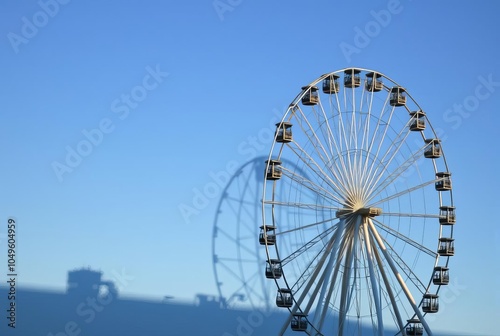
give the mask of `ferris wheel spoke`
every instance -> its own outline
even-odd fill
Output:
[[[425,288],[424,284],[401,257],[398,253],[388,241],[384,238],[382,238],[383,241],[393,259],[398,265],[400,270],[404,271],[407,276],[412,279],[418,279],[414,283],[417,288]],[[389,228],[378,221],[374,220],[373,222],[378,223],[373,227],[378,227],[411,246],[433,258],[436,258],[437,253],[401,234],[396,231]]]
[[[405,213],[396,213],[384,212],[379,216],[385,216],[404,217],[424,218],[438,218],[441,217],[437,214],[425,214]]]
[[[403,195],[408,194],[432,184],[435,184],[435,180],[431,180],[426,182],[425,182],[397,193],[384,198],[376,201],[377,202],[372,203],[372,206],[381,204],[389,201],[395,198],[397,198]]]
[[[401,130],[393,141],[389,145],[386,151],[382,157],[372,173],[365,176],[366,170],[367,169],[363,169],[363,174],[361,178],[367,185],[371,185],[372,181],[375,186],[383,175],[378,173],[386,170],[391,164],[394,159],[395,159],[397,154],[400,153],[401,148],[410,133],[407,124]],[[378,176],[378,178],[374,179],[375,176]],[[389,153],[391,155],[388,157]],[[368,193],[368,188],[366,190]]]
[[[338,95],[335,95],[336,99],[336,106],[330,101],[331,106],[333,107],[332,109],[338,111],[338,123],[337,128],[339,136],[338,147],[338,153],[343,153],[347,151],[349,147],[347,138],[350,136],[350,132],[346,131],[346,127],[344,124],[343,115],[339,100]],[[347,170],[349,165],[343,155],[339,155],[339,159],[342,169],[342,170],[338,169],[338,170],[344,178],[344,185],[350,187],[346,189],[352,189],[352,180],[348,178],[353,175]]]
[[[305,286],[306,290],[309,290],[310,286],[309,283],[315,280],[323,266],[326,259],[329,254],[331,254],[332,247],[334,246],[329,244],[333,242],[339,238],[338,233],[340,231],[336,231],[326,244],[321,248],[314,258],[311,258],[304,270],[293,284],[291,288],[298,292]],[[311,278],[314,277],[314,279]]]
[[[376,138],[380,135],[379,130],[381,127],[381,125],[386,123],[382,118],[384,115],[385,111],[389,108],[387,104],[389,101],[389,96],[387,96],[381,109],[380,115],[375,117],[377,118],[377,122],[375,127],[371,135],[371,140],[370,138],[369,144],[366,150],[369,153],[373,153],[373,148],[378,141],[379,145],[378,150],[380,150],[380,145],[383,142]],[[364,167],[364,171],[368,170],[368,176],[370,176],[371,172],[373,168],[374,162],[370,166],[368,162],[369,156],[367,156],[365,160]],[[369,137],[369,134],[366,135]],[[368,165],[370,168],[368,169]],[[369,122],[369,120],[366,121]]]
[[[323,198],[328,201],[333,201],[341,204],[341,199],[337,196],[331,193],[330,190],[325,189],[309,179],[303,176],[297,174],[292,171],[282,167],[282,171],[285,176],[289,178],[296,183],[301,186],[303,186],[311,191],[317,195]]]
[[[299,307],[310,292],[310,289],[315,282],[318,276],[323,268],[324,264],[331,252],[335,244],[335,242],[338,238],[338,230],[329,240],[327,244],[321,249],[316,258],[312,259],[308,266],[291,288],[296,289],[295,292],[301,291],[301,294],[299,298],[296,302],[296,306]],[[319,277],[324,279],[325,272]],[[316,263],[313,262],[317,259]],[[314,299],[310,300],[314,302]]]
[[[325,265],[316,265],[322,270],[321,275],[317,281],[313,280],[316,282],[316,286],[310,295],[305,309],[304,310],[305,314],[309,314],[310,310],[312,306],[315,301],[321,302],[324,298],[324,294],[328,285],[328,281],[325,281],[325,279],[328,279],[331,273],[332,269],[336,256],[332,252],[335,246],[332,246],[332,251],[325,250],[324,254],[325,258],[325,262],[328,258],[327,266],[323,267]],[[321,294],[319,292],[321,288]],[[318,299],[318,293],[320,294]]]
[[[335,161],[331,166],[330,171],[335,177],[343,186],[344,190],[348,190],[347,185],[346,177],[350,176],[346,163],[343,156],[339,156],[340,166]],[[340,139],[337,141],[332,131],[333,124],[331,127],[330,125],[329,118],[328,118],[320,101],[319,103],[325,119],[325,123],[327,128],[328,140],[329,147],[332,152],[332,156],[334,156],[334,151],[338,152],[336,153],[342,152]],[[345,135],[345,130],[342,123],[341,128]],[[339,112],[339,119],[342,119],[342,116]],[[333,142],[333,147],[331,146]]]
[[[436,258],[438,254],[434,251],[404,235],[399,232],[400,231],[395,230],[384,224],[380,221],[376,219],[372,219],[377,225],[375,226],[383,230],[389,234],[405,243],[410,245],[433,258]]]
[[[394,285],[390,282],[386,273],[384,265],[380,256],[380,254],[377,248],[373,248],[373,253],[376,259],[379,266],[378,269],[381,275],[386,291],[387,292],[392,309],[392,313],[400,330],[403,330],[404,325],[394,293],[392,289]],[[369,233],[373,242],[374,238],[372,233]]]
[[[380,180],[383,174],[382,174],[375,180],[372,178],[368,183],[366,195],[368,200],[372,199],[384,190],[390,185],[413,165],[417,163],[417,161],[423,157],[423,147],[414,153],[404,162],[391,172],[381,181]]]
[[[297,231],[303,230],[323,224],[337,220],[337,218],[331,218],[324,220],[308,224],[299,226],[292,229],[287,230],[278,232],[277,231],[276,236],[278,236],[291,233]]]
[[[349,148],[358,148],[357,145],[357,129],[355,121],[356,119],[356,113],[350,113],[351,118],[350,119],[350,129],[351,131],[349,135]],[[351,99],[352,108],[352,112],[357,111],[356,102],[356,90],[350,90],[352,101]]]
[[[335,152],[334,145],[336,141],[329,123],[329,118],[326,113],[321,100],[319,100],[318,105],[318,109],[320,110],[321,114],[317,114],[317,122],[323,135],[324,141],[328,144],[329,152],[329,153],[331,157],[335,156]]]
[[[368,226],[376,241],[380,250],[384,256],[397,280],[414,312],[418,317],[424,328],[429,335],[433,335],[428,325],[424,319],[423,315],[416,304],[415,300],[399,272],[384,243],[383,240],[378,233],[371,219],[368,219]]]
[[[338,122],[336,126],[334,123],[331,124],[337,132],[339,139],[335,141],[335,148],[338,153],[347,153],[352,146],[350,144],[350,138],[352,134],[348,128],[349,124],[348,120],[344,121],[345,113],[341,112],[340,102],[337,95],[335,95],[336,99],[336,105],[333,103],[331,98],[329,99],[332,110],[338,113]],[[354,187],[352,175],[353,172],[352,165],[349,155],[345,159],[343,155],[338,156],[340,165],[334,162],[336,169],[331,172],[336,174],[336,178],[342,181],[346,190],[353,190]]]
[[[359,147],[367,152],[369,152],[370,138],[370,120],[372,115],[373,109],[373,105],[375,93],[373,92],[372,91],[370,95],[369,93],[369,100],[368,104],[367,113],[365,120],[363,131],[363,136],[361,146]],[[364,165],[365,167],[367,166],[366,161]]]
[[[388,243],[386,239],[382,238],[386,247],[388,247],[389,254],[392,258],[393,262],[395,262],[398,267],[406,276],[413,284],[419,291],[423,295],[426,291],[426,286],[421,280],[414,272],[410,266],[404,261],[393,247]]]
[[[312,248],[318,243],[330,235],[332,232],[337,230],[337,226],[333,226],[322,232],[301,246],[296,250],[292,252],[287,256],[281,260],[282,267],[291,262],[297,258],[301,255],[306,252]]]
[[[353,111],[359,111],[359,113],[352,113],[351,124],[355,132],[351,132],[354,136],[354,147],[352,147],[353,153],[353,170],[356,177],[354,183],[356,187],[356,193],[361,196],[363,193],[364,186],[363,173],[363,163],[364,145],[368,138],[367,132],[369,129],[370,119],[372,104],[368,104],[368,113],[364,113],[364,108],[363,104],[365,100],[365,93],[368,91],[362,90],[358,108],[353,104]],[[371,103],[373,100],[373,93],[372,91],[370,101]],[[354,100],[354,93],[353,98]]]
[[[308,138],[309,144],[313,145],[317,155],[320,157],[323,162],[327,162],[331,161],[330,152],[325,149],[320,138],[316,132],[315,128],[310,121],[302,109],[298,104],[293,112],[299,112],[302,118],[297,118],[297,121],[302,130],[304,135]],[[314,109],[311,110],[314,112]]]
[[[338,273],[338,270],[341,264],[340,259],[343,253],[338,251],[342,245],[341,241],[345,241],[346,238],[341,237],[345,224],[345,220],[341,220],[338,228],[330,240],[328,246],[323,254],[322,258],[330,257],[329,259],[327,267],[323,273],[321,282],[317,284],[322,286],[322,291],[318,300],[318,308],[323,301],[323,309],[322,316],[318,319],[316,315],[314,320],[317,320],[320,325],[316,330],[321,330],[329,305],[329,301],[333,291],[336,277]],[[326,280],[331,271],[331,266],[335,261],[334,280],[329,283]],[[297,306],[301,304],[308,291],[304,290],[301,297],[297,303]],[[324,296],[324,288],[328,287],[328,296],[326,299],[322,299]],[[310,298],[307,309],[309,310],[315,298]],[[315,269],[316,272],[318,270],[318,266]],[[334,245],[330,245],[332,241]]]
[[[368,108],[366,113],[363,113],[363,106],[364,98],[361,99],[360,111],[359,115],[360,121],[359,129],[361,130],[361,144],[355,148],[361,149],[354,152],[356,165],[355,163],[357,177],[357,181],[359,198],[364,199],[364,191],[366,183],[366,173],[370,156],[370,151],[373,144],[373,138],[370,144],[370,131],[371,119],[373,115],[373,106],[374,92],[370,93],[367,98],[368,102],[367,104]],[[376,119],[378,120],[376,129],[378,129],[380,123],[380,119]],[[362,158],[364,154],[365,158]],[[364,123],[363,120],[363,115],[364,117]]]
[[[325,205],[309,203],[289,202],[279,201],[267,200],[263,200],[264,204],[275,205],[283,206],[285,207],[289,207],[302,208],[315,210],[318,209],[324,210],[337,211],[341,209],[340,207],[329,206]]]
[[[342,198],[349,189],[348,185],[341,176],[332,169],[329,169],[333,176],[332,176],[325,171],[321,166],[328,167],[328,163],[323,161],[322,160],[323,165],[321,165],[306,151],[297,143],[293,141],[293,145],[288,145],[291,149],[300,159],[314,174],[319,180],[333,186],[333,190]],[[336,181],[333,179],[335,177]]]
[[[305,283],[305,289],[301,293],[300,297],[296,300],[291,310],[291,314],[288,319],[286,323],[283,327],[281,331],[281,335],[283,335],[287,327],[291,320],[291,316],[297,312],[305,299],[306,298],[313,283],[321,269],[321,267],[316,267],[311,273],[307,280],[303,280],[302,285],[298,286],[298,290],[297,288],[294,292],[298,292]],[[325,245],[322,250],[330,250],[331,244],[335,237],[332,237],[329,241],[328,245]],[[318,262],[318,265],[324,263],[324,258],[326,258],[326,252]],[[310,268],[306,268],[303,274],[307,272],[306,271]],[[292,288],[296,287],[297,283],[295,283]],[[312,326],[314,330],[319,331]]]
[[[351,145],[352,132],[351,129],[348,133],[347,137],[350,141],[346,141],[346,145],[345,154],[346,158],[345,162],[347,166],[347,171],[344,176],[349,188],[348,190],[351,197],[355,197],[357,193],[356,176],[357,176],[354,170],[355,168],[353,161],[352,154],[352,148],[356,148]],[[342,114],[340,118],[342,120]],[[346,121],[349,122],[349,120]]]

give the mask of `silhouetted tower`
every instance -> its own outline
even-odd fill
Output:
[[[68,274],[68,279],[67,294],[74,296],[97,297],[102,294],[100,294],[101,289],[105,288],[109,294],[110,294],[114,297],[118,296],[117,290],[113,282],[109,281],[102,281],[102,272],[89,269],[82,268],[77,270],[69,271]]]

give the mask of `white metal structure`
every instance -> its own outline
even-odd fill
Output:
[[[424,111],[403,87],[379,72],[357,68],[348,68],[323,75],[304,87],[290,105],[277,127],[275,139],[266,162],[262,201],[262,227],[272,228],[262,233],[274,239],[264,245],[268,261],[280,265],[280,276],[271,279],[277,286],[277,305],[291,311],[280,335],[292,330],[314,335],[433,335],[425,318],[425,314],[438,312],[439,306],[439,289],[449,281],[448,262],[454,251],[453,229],[455,222],[451,178],[440,141],[428,119],[429,111]],[[288,167],[284,160],[295,164]]]

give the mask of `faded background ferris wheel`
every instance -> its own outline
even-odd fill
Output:
[[[213,225],[212,242],[212,257],[214,274],[219,297],[223,306],[235,308],[245,308],[269,310],[274,309],[275,290],[273,284],[266,280],[265,268],[267,258],[258,241],[259,229],[258,225],[261,217],[261,194],[265,176],[265,165],[266,157],[262,156],[250,160],[239,167],[225,186],[218,203]],[[293,166],[293,162],[285,161],[289,166]],[[283,217],[291,214],[283,213]]]

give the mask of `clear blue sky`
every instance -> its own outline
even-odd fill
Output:
[[[0,5],[1,112],[0,117],[0,193],[1,233],[5,233],[7,216],[15,216],[19,222],[18,249],[19,282],[24,285],[65,289],[67,270],[90,266],[103,271],[106,278],[124,272],[128,277],[121,293],[158,297],[169,295],[190,299],[198,292],[216,294],[211,255],[213,219],[221,188],[214,188],[205,203],[196,198],[197,192],[214,185],[213,174],[226,170],[228,165],[241,165],[257,155],[267,155],[269,144],[258,135],[293,99],[300,89],[324,73],[351,66],[378,70],[408,89],[442,134],[444,150],[453,174],[458,221],[455,232],[457,252],[450,265],[454,284],[437,318],[443,329],[477,335],[498,334],[500,269],[500,231],[495,215],[499,186],[498,135],[500,95],[500,50],[498,43],[500,5],[496,1],[448,3],[405,1],[368,1],[349,4],[320,0],[307,4],[302,1],[146,1],[7,1]],[[193,214],[181,213],[182,205],[200,208]],[[7,256],[2,251],[0,261],[5,265]],[[255,147],[250,147],[251,138],[256,138]],[[5,251],[4,238],[0,250]]]

